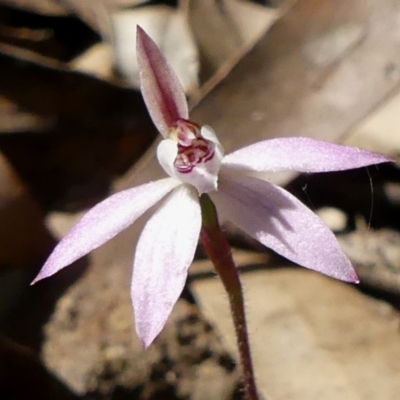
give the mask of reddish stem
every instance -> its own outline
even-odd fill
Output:
[[[208,195],[203,194],[200,199],[202,210],[203,225],[201,232],[201,240],[204,248],[222,281],[228,296],[235,329],[243,373],[245,396],[245,400],[259,400],[256,388],[255,380],[246,320],[242,287],[238,271],[233,260],[230,246],[220,227],[216,210],[214,205]]]

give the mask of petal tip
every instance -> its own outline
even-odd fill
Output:
[[[150,347],[154,340],[155,339],[151,340],[147,340],[142,338],[140,338],[140,341],[142,346],[144,350],[146,350]]]
[[[34,278],[30,284],[30,286],[32,286],[38,282],[51,276],[57,272],[57,270],[53,271],[49,267],[49,265],[48,260],[44,265],[35,278]]]
[[[136,46],[138,50],[139,48],[139,46],[144,46],[144,41],[148,40],[152,40],[150,37],[141,26],[137,24],[136,35]]]
[[[145,34],[145,32],[138,23],[137,25],[137,36]]]
[[[359,284],[360,282],[360,280],[356,273],[355,272],[351,278],[350,278],[349,282],[355,284]]]
[[[359,284],[360,282],[359,278],[355,271],[353,270],[351,271],[349,271],[349,273],[342,277],[341,280],[350,283],[355,284]]]
[[[136,324],[136,329],[135,329],[139,340],[142,347],[146,350],[152,345],[157,336],[158,336],[159,332],[156,334],[147,331],[143,333],[141,328]]]
[[[32,286],[36,284],[36,283],[42,279],[42,277],[41,279],[39,274],[38,276],[33,279],[30,283],[30,286]]]
[[[381,161],[379,162],[384,163],[389,162],[396,163],[396,160],[393,158],[388,156],[382,155],[381,156]]]

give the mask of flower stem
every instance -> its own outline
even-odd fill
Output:
[[[204,249],[214,265],[217,272],[218,273],[227,292],[234,323],[243,373],[245,397],[246,400],[259,400],[257,392],[252,361],[246,320],[242,287],[238,271],[233,260],[230,246],[220,227],[215,206],[207,194],[203,194],[200,198],[200,202],[202,211],[202,223],[201,238]]]

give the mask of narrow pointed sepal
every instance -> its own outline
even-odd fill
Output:
[[[340,247],[335,237],[328,227],[307,207],[287,191],[268,182],[250,177],[244,177],[225,174],[220,177],[219,191],[210,194],[219,209],[223,210],[226,217],[250,235],[279,254],[300,265],[340,280],[351,282],[359,282],[355,271],[350,262]]]
[[[100,246],[115,236],[130,225],[153,205],[180,183],[170,178],[166,178],[155,182],[151,182],[134,188],[119,192],[101,202],[87,212],[84,216],[58,244],[53,251],[32,284],[42,279],[47,278]]]
[[[164,138],[168,137],[169,130],[178,119],[188,119],[188,106],[184,91],[175,73],[164,56],[159,49],[155,42],[138,25],[137,30],[137,55],[140,78],[141,91],[148,110],[153,121],[157,128]]]
[[[293,137],[291,138],[280,138],[262,141],[240,149],[226,156],[223,161],[224,165],[232,169],[241,169],[261,172],[264,171],[274,171],[289,170],[310,173],[347,170],[387,162],[394,161],[383,155],[354,147],[340,145],[303,137]]]

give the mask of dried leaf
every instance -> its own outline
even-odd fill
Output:
[[[94,30],[101,34],[103,38],[111,41],[111,27],[109,17],[109,11],[127,7],[135,6],[141,4],[146,3],[148,0],[62,0],[0,0],[0,5],[3,4],[7,6],[12,7],[26,11],[33,12],[45,15],[56,16],[61,16],[74,14],[84,21]]]
[[[111,23],[108,10],[104,2],[97,0],[87,0],[83,1],[79,0],[62,0],[62,3],[75,14],[90,26],[94,30],[100,34],[104,40],[111,41],[112,39],[112,30]]]
[[[24,132],[41,131],[52,126],[55,122],[50,118],[42,117],[20,109],[16,104],[9,101],[3,97],[0,97],[0,133],[11,133]]]
[[[208,79],[220,68],[232,59],[237,59],[239,55],[249,48],[272,24],[278,16],[278,12],[249,2],[231,0],[222,2],[214,0],[205,0],[201,1],[191,0],[184,1],[184,7],[187,11],[189,23],[198,44],[202,60],[202,68],[201,75],[203,81]]]
[[[74,0],[0,0],[0,5],[2,4],[24,10],[38,13],[46,15],[53,15],[55,16],[66,15],[71,12],[79,15],[82,10],[84,10],[82,3],[88,2],[86,0],[82,2]],[[150,0],[97,0],[96,3],[103,5],[110,9],[115,9],[134,6],[148,2]],[[85,10],[82,14],[86,15]]]
[[[56,204],[60,207],[71,209],[91,203],[106,193],[110,181],[115,174],[119,174],[149,146],[156,133],[146,112],[141,94],[134,90],[109,83],[86,74],[70,70],[66,65],[30,52],[0,44],[0,93],[20,109],[37,116],[50,124],[41,129],[48,135],[37,137],[21,136],[5,137],[1,138],[2,149],[13,163],[21,176],[28,181],[36,196],[47,206]]]
[[[73,394],[46,370],[32,350],[13,341],[1,335],[0,336],[0,381],[2,398],[6,400],[17,399],[31,399],[52,400],[56,399],[61,400],[72,400],[78,398]]]
[[[99,118],[110,121],[116,118],[126,118],[134,112],[142,112],[144,108],[140,94],[130,89],[114,85],[82,73],[71,71],[67,65],[22,49],[0,44],[0,93],[25,108],[41,114],[72,116],[80,116],[84,118],[91,118],[95,115]]]
[[[399,116],[400,98],[400,94],[397,89],[393,96],[386,100],[363,121],[352,130],[346,139],[345,143],[349,145],[368,149],[390,155],[392,157],[397,158],[400,162],[400,120]]]
[[[362,283],[375,289],[398,295],[400,294],[400,233],[396,231],[388,229],[376,230],[358,230],[349,234],[339,236],[338,239],[343,249],[354,265]]]
[[[88,49],[82,54],[81,54],[69,63],[69,66],[74,70],[86,73],[104,80],[116,81],[113,72],[114,64],[113,49],[108,43],[98,43]]]
[[[38,205],[2,154],[0,152],[0,217],[1,221],[0,228],[0,269],[31,268],[40,265],[54,244],[53,239],[43,225],[43,214]]]
[[[52,0],[0,0],[0,5],[3,4],[8,6],[13,7],[27,11],[34,12],[46,15],[56,15],[54,16],[65,15],[69,12],[61,5],[60,5],[58,1]]]
[[[252,271],[241,275],[245,291],[246,307],[258,388],[264,397],[276,400],[335,400],[339,399],[354,400],[364,399],[379,400],[392,400],[396,398],[400,389],[399,373],[400,363],[399,333],[398,329],[399,315],[391,306],[365,296],[352,287],[305,270],[282,269]],[[192,287],[204,313],[218,329],[230,350],[237,355],[237,345],[226,296],[219,280],[212,278],[193,281]]]

